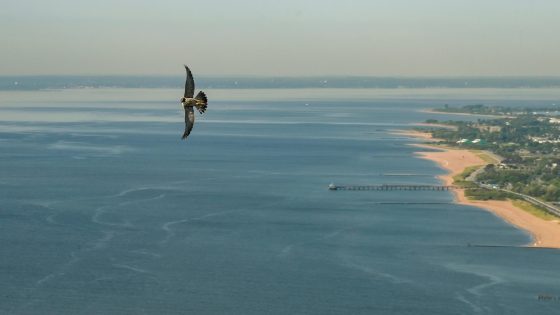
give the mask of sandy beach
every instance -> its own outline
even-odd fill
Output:
[[[403,136],[407,136],[427,141],[428,142],[434,142],[443,141],[443,139],[439,139],[432,137],[431,133],[425,132],[421,132],[413,130],[402,130],[398,129],[400,130],[395,130],[390,133],[397,135]],[[415,146],[423,147],[422,146],[424,145],[420,144],[415,144]]]
[[[509,200],[502,201],[496,200],[483,201],[471,200],[466,197],[463,189],[454,190],[455,197],[455,201],[460,204],[478,207],[489,211],[513,225],[528,232],[533,237],[533,242],[528,246],[539,247],[543,247],[560,248],[560,225],[558,220],[547,221],[517,207]],[[461,173],[466,167],[486,164],[479,156],[469,150],[445,148],[437,147],[441,151],[435,152],[429,152],[421,151],[417,152],[418,156],[435,162],[443,168],[447,170],[447,174],[440,176],[440,179],[447,185],[453,184],[453,176]],[[429,133],[410,131],[405,134],[419,139],[435,141]],[[435,148],[427,144],[414,145],[420,148],[426,147]],[[397,134],[404,134],[400,132]]]

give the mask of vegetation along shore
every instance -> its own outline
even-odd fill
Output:
[[[449,173],[440,177],[446,185],[454,185],[461,188],[454,191],[456,202],[486,209],[510,223],[530,233],[534,237],[531,246],[560,248],[560,112],[555,108],[544,108],[536,110],[516,109],[501,107],[495,108],[482,105],[470,105],[458,108],[447,107],[432,110],[449,113],[493,115],[474,121],[440,121],[431,119],[421,126],[409,131],[401,131],[397,133],[424,140],[424,144],[415,145],[420,148],[438,148],[437,152],[420,150],[417,154],[421,157],[436,162]],[[450,127],[442,129],[442,124]]]

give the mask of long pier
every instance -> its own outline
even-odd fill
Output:
[[[468,243],[467,246],[470,247],[491,248],[513,248],[534,249],[545,249],[558,250],[558,248],[552,247],[539,246],[519,245],[505,245],[493,244],[472,244]]]
[[[446,191],[458,188],[456,186],[446,185],[424,185],[402,184],[393,184],[371,185],[338,185],[330,184],[328,187],[329,189],[334,191],[339,190],[372,191],[391,191],[395,190],[412,191]]]

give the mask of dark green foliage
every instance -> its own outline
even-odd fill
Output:
[[[483,172],[478,175],[477,181],[506,188],[510,190],[540,198],[547,201],[560,201],[560,144],[553,141],[560,139],[560,124],[549,123],[550,116],[544,114],[533,114],[534,109],[516,109],[505,107],[490,107],[483,105],[477,104],[465,106],[460,108],[445,107],[440,111],[504,115],[504,118],[497,119],[479,120],[475,122],[456,121],[444,123],[454,126],[457,130],[445,129],[437,129],[432,131],[433,137],[444,139],[446,144],[458,146],[469,149],[486,149],[504,157],[503,164],[493,165],[488,165]],[[503,197],[498,190],[474,189],[469,189],[468,194],[482,198],[495,199]],[[468,187],[469,183],[462,180],[457,180],[457,185],[464,185]],[[457,144],[460,139],[468,139],[468,142]],[[475,139],[482,139],[477,143],[471,143]]]
[[[454,113],[467,113],[471,114],[490,115],[504,115],[510,111],[510,109],[503,107],[491,107],[481,104],[467,105],[460,107],[451,107],[446,103],[443,108],[434,109],[436,111]]]
[[[519,199],[519,197],[513,194],[512,194],[498,190],[487,189],[483,188],[474,188],[465,190],[465,196],[479,200],[496,200],[515,199]]]

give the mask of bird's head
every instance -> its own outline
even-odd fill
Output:
[[[185,97],[182,97],[180,100],[181,103],[185,103],[186,99]]]

